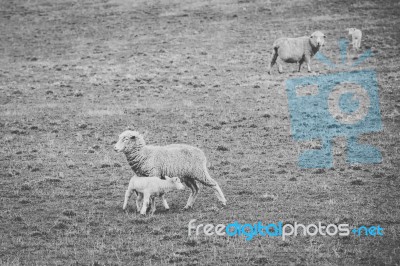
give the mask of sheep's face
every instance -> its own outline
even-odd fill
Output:
[[[127,149],[136,147],[140,145],[140,144],[144,144],[143,137],[138,133],[140,132],[127,130],[121,134],[120,134],[118,142],[114,145],[114,150],[118,152],[122,152]]]
[[[177,177],[171,177],[173,178],[169,178],[168,181],[174,184],[172,185],[178,190],[184,190],[185,187],[184,186],[181,182],[179,178]]]
[[[324,46],[326,36],[321,32],[319,31],[317,31],[313,33],[312,34],[310,37],[310,41],[313,47],[320,48],[322,46]]]

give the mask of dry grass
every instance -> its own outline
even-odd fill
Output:
[[[0,143],[0,263],[6,265],[162,265],[166,264],[189,265],[337,265],[394,265],[399,263],[399,222],[400,218],[399,153],[400,94],[398,88],[400,64],[397,59],[400,39],[397,1],[262,1],[257,0],[221,1],[96,1],[18,1],[1,1],[0,76],[0,128],[2,136]],[[299,152],[307,148],[319,146],[319,141],[297,143],[291,138],[286,92],[283,84],[287,78],[309,75],[303,72],[297,74],[295,65],[285,65],[285,74],[269,76],[266,72],[272,42],[275,38],[286,35],[299,36],[321,29],[328,36],[325,54],[339,63],[338,39],[346,35],[345,28],[351,25],[364,31],[363,50],[369,47],[378,53],[358,68],[374,68],[378,73],[381,110],[384,129],[381,133],[362,135],[362,141],[375,145],[383,152],[383,164],[351,166],[345,162],[345,139],[335,139],[335,167],[327,170],[299,169],[297,163]],[[210,189],[203,188],[193,211],[182,211],[189,191],[168,194],[171,211],[165,212],[159,205],[155,216],[143,218],[133,212],[125,213],[121,210],[123,197],[131,172],[123,156],[113,152],[113,142],[122,131],[132,126],[143,133],[150,144],[187,143],[203,148],[208,158],[212,175],[220,184],[228,200],[228,206],[222,209]],[[299,237],[286,240],[258,237],[248,243],[242,238],[210,237],[187,238],[187,224],[192,218],[202,223],[257,222],[346,222],[352,225],[381,225],[385,230],[385,237]],[[312,67],[321,74],[334,72],[315,60]]]

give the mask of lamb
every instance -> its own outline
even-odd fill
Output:
[[[357,51],[359,50],[361,46],[361,42],[362,34],[361,30],[354,28],[348,28],[348,34],[351,35],[352,39],[352,43],[353,49],[357,50]]]
[[[307,65],[308,72],[311,72],[310,62],[312,57],[317,53],[324,44],[326,36],[320,31],[316,31],[309,36],[305,36],[296,38],[286,38],[286,37],[277,39],[273,44],[273,51],[268,73],[271,74],[271,68],[277,61],[278,56],[282,61],[289,63],[299,63],[298,71],[300,72],[301,66],[305,61]],[[282,65],[278,62],[278,67],[279,73],[282,73]]]
[[[131,178],[128,188],[126,191],[123,207],[123,210],[126,210],[127,204],[130,197],[134,191],[138,194],[136,204],[138,212],[140,208],[140,214],[145,215],[150,202],[151,206],[150,214],[152,214],[156,211],[155,204],[155,197],[161,197],[165,193],[174,189],[183,190],[184,186],[178,177],[169,178],[168,176],[165,176],[165,180],[163,180],[158,177],[153,176],[151,177],[141,177],[135,176]],[[142,206],[140,207],[141,200],[143,200]]]
[[[150,177],[148,176],[165,177],[166,175],[173,176],[179,176],[182,182],[191,189],[191,193],[185,206],[184,209],[188,209],[192,207],[197,197],[199,190],[198,182],[213,189],[219,200],[225,207],[226,200],[222,191],[218,184],[209,174],[206,165],[207,161],[203,151],[195,147],[183,144],[174,144],[163,146],[158,146],[146,145],[142,135],[138,132],[128,130],[120,134],[119,139],[114,148],[118,152],[123,152],[125,155],[129,164],[136,175]],[[163,194],[161,197],[165,208],[169,209],[168,205]]]

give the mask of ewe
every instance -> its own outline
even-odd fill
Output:
[[[128,162],[135,174],[139,176],[150,176],[165,177],[166,175],[173,176],[179,176],[182,182],[192,190],[184,209],[192,208],[199,191],[199,187],[197,181],[212,188],[223,205],[226,206],[226,200],[223,193],[218,184],[208,173],[206,165],[207,161],[203,151],[195,147],[182,144],[174,144],[163,146],[155,146],[147,145],[139,132],[127,130],[120,135],[119,139],[114,148],[117,152],[123,152],[126,156]],[[168,205],[163,195],[161,195],[165,208],[168,209]]]
[[[134,191],[138,194],[136,202],[137,212],[141,208],[140,214],[145,215],[149,203],[151,203],[151,207],[150,214],[152,214],[156,211],[155,204],[155,197],[162,197],[165,193],[174,189],[183,190],[184,186],[178,177],[169,178],[167,175],[165,180],[163,180],[158,177],[141,177],[135,176],[131,178],[128,188],[126,191],[123,208],[123,210],[126,210],[127,204],[130,197]],[[169,209],[169,205],[163,206],[167,209]],[[143,201],[142,207],[140,206],[142,199]]]
[[[305,36],[296,38],[286,38],[286,37],[277,39],[273,44],[273,52],[269,68],[268,73],[271,74],[271,67],[277,62],[278,66],[279,73],[282,73],[282,66],[277,60],[278,56],[282,61],[289,63],[299,63],[299,67],[298,71],[300,72],[301,66],[305,61],[307,65],[308,72],[311,72],[310,62],[312,57],[319,51],[320,47],[324,45],[326,36],[320,31],[316,31],[309,36]]]

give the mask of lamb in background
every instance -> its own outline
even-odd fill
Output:
[[[155,197],[161,197],[165,193],[174,189],[183,190],[184,186],[178,177],[169,178],[168,176],[165,176],[165,180],[163,180],[158,177],[141,177],[135,176],[131,178],[128,188],[126,191],[123,207],[123,210],[126,210],[127,204],[130,197],[134,191],[138,194],[136,203],[137,209],[143,215],[145,215],[148,207],[149,203],[151,203],[151,207],[150,214],[154,213],[156,209],[155,204]],[[143,198],[143,203],[140,207],[140,203]],[[166,209],[169,209],[168,205],[166,206]]]
[[[357,50],[357,51],[359,50],[361,46],[361,42],[362,34],[361,30],[354,28],[348,28],[348,34],[351,35],[352,39],[352,43],[353,49]]]
[[[209,174],[206,165],[207,161],[204,152],[198,148],[192,146],[181,144],[174,144],[163,146],[156,146],[146,145],[142,135],[139,132],[127,130],[120,135],[119,139],[114,148],[117,152],[123,152],[126,156],[128,162],[135,174],[139,176],[148,176],[165,177],[166,175],[173,176],[179,176],[182,182],[192,190],[184,209],[192,208],[199,191],[198,182],[213,189],[221,203],[225,206],[226,200],[223,193],[218,184]],[[168,205],[163,195],[161,196],[164,205],[168,210]]]
[[[282,61],[289,63],[299,63],[299,67],[298,71],[300,72],[301,66],[305,61],[307,65],[308,72],[311,72],[310,62],[312,57],[318,52],[320,48],[324,45],[326,36],[320,31],[316,31],[309,36],[305,36],[296,38],[286,38],[286,37],[277,39],[273,44],[273,51],[268,73],[271,74],[271,68],[276,62],[278,66],[279,73],[282,73],[282,66],[277,60],[278,56]]]

